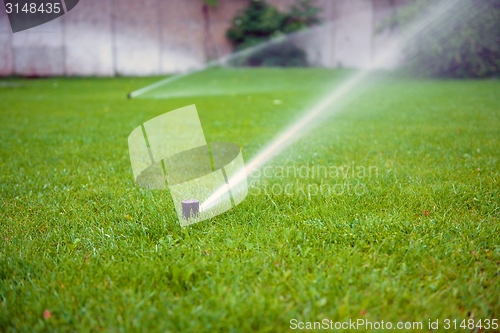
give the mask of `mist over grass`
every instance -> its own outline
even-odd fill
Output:
[[[499,172],[500,106],[498,80],[413,80],[406,78],[387,78],[359,97],[338,116],[326,121],[268,164],[272,173],[253,175],[250,193],[246,200],[226,214],[181,230],[168,192],[151,192],[134,186],[126,139],[133,129],[148,119],[183,106],[196,103],[208,142],[229,141],[241,146],[246,161],[255,155],[282,130],[300,116],[332,78],[340,83],[348,73],[322,69],[277,70],[273,69],[215,69],[165,90],[151,91],[157,97],[125,100],[126,93],[155,82],[157,78],[7,80],[0,87],[0,220],[0,331],[260,331],[267,332],[290,331],[290,319],[305,321],[364,319],[375,321],[418,321],[498,317],[500,310]],[[338,172],[305,176],[297,170],[315,170],[314,166]],[[344,193],[314,191],[324,185],[345,189]],[[282,166],[298,172],[277,174]],[[359,167],[378,171],[359,173]],[[362,192],[347,191],[359,185]]]

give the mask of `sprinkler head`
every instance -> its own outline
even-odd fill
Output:
[[[193,199],[188,199],[181,202],[183,215],[186,219],[191,219],[189,218],[197,217],[199,213],[200,204],[199,200]]]

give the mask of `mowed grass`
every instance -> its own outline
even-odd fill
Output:
[[[236,77],[250,77],[252,89],[212,89],[208,95],[198,92],[167,98],[126,100],[126,93],[158,81],[154,78],[2,80],[0,94],[0,331],[204,332],[291,331],[290,321],[355,320],[362,318],[374,322],[422,322],[426,331],[428,320],[445,319],[492,319],[500,317],[500,81],[475,81],[412,80],[400,78],[384,79],[354,100],[339,115],[327,120],[286,150],[260,174],[252,175],[250,193],[243,203],[223,215],[184,229],[180,228],[168,192],[152,192],[134,186],[127,147],[127,135],[142,122],[179,107],[196,104],[208,141],[231,141],[241,146],[247,162],[303,112],[327,82],[341,82],[348,73],[318,69],[282,70],[239,70]],[[214,84],[235,73],[228,70],[213,70],[192,81],[194,86]]]

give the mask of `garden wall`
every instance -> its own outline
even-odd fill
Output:
[[[247,5],[247,0],[219,0],[221,6],[209,9],[210,25],[206,27],[201,0],[81,0],[77,6],[64,16],[41,26],[12,34],[4,6],[0,1],[0,75],[48,76],[53,75],[109,76],[116,75],[156,75],[179,72],[202,66],[208,60],[231,53],[231,47],[224,35],[235,14]],[[314,58],[317,65],[332,67],[338,66],[360,68],[368,67],[374,58],[394,36],[375,34],[376,25],[394,10],[399,2],[394,0],[317,0],[317,4],[323,8],[322,16],[327,23],[310,43],[315,46],[309,50],[310,57]],[[268,0],[283,10],[295,1],[291,0]]]

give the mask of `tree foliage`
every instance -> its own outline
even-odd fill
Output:
[[[218,6],[219,3],[218,0],[201,0],[208,5],[216,7],[214,6]]]
[[[410,39],[405,50],[405,68],[410,71],[421,75],[439,77],[474,78],[500,76],[500,0],[458,0],[442,18],[425,27],[424,31]],[[434,8],[435,0],[415,0],[407,6],[403,7],[380,28],[385,29],[403,28],[422,16],[429,15]]]
[[[280,12],[277,8],[270,5],[265,1],[250,0],[248,7],[237,14],[233,21],[232,27],[227,31],[226,35],[231,42],[236,52],[237,51],[260,44],[276,37],[295,32],[300,30],[321,23],[318,15],[321,9],[314,6],[312,0],[297,0],[295,5],[291,6],[287,12]],[[289,42],[285,40],[252,54],[243,61],[243,65],[258,66],[303,66],[307,65],[307,61],[305,52]]]

